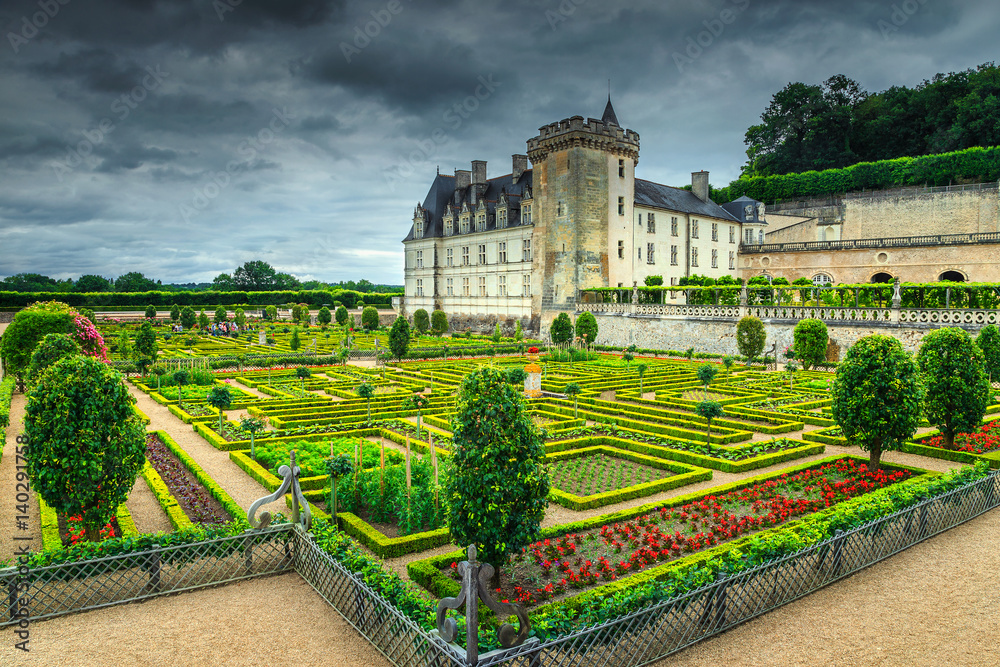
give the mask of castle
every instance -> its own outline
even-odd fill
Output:
[[[559,312],[574,312],[582,289],[642,285],[648,275],[662,276],[664,286],[677,285],[683,276],[795,278],[809,277],[818,284],[903,280],[924,281],[943,279],[1000,281],[992,255],[1000,237],[1000,206],[996,183],[938,193],[890,193],[889,200],[860,206],[851,196],[836,201],[791,203],[776,211],[746,197],[719,206],[709,198],[709,172],[693,172],[690,191],[636,178],[640,135],[620,125],[609,98],[601,119],[576,116],[541,127],[537,136],[527,139],[527,154],[513,154],[510,174],[488,178],[486,161],[472,161],[470,170],[455,170],[454,175],[437,174],[423,202],[416,205],[409,234],[405,237],[405,312],[441,310],[472,322],[521,320],[538,332]]]

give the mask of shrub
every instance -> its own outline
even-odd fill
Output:
[[[25,429],[30,441],[27,451],[27,471],[33,487],[49,506],[68,516],[80,515],[89,541],[97,539],[100,531],[114,516],[119,505],[125,502],[145,459],[145,429],[133,409],[134,401],[117,371],[91,358],[71,355],[58,361],[46,371],[30,394],[26,408]]]
[[[927,386],[925,410],[928,421],[938,426],[944,436],[946,449],[954,449],[954,441],[956,433],[967,433],[973,431],[979,424],[992,397],[992,389],[985,373],[983,354],[966,331],[958,328],[941,328],[926,335],[916,358]]]
[[[197,317],[198,325],[201,330],[205,331],[209,329],[211,323],[208,317],[203,308]]]
[[[151,304],[146,307],[144,315],[146,319],[155,319],[157,312],[155,307]]]
[[[573,336],[573,326],[567,313],[559,313],[559,315],[554,319],[550,329],[550,336],[553,343],[557,345],[570,342]]]
[[[273,305],[268,305],[264,310],[265,319],[272,321],[277,321],[277,307]]]
[[[175,302],[172,306],[170,310],[170,318],[173,322],[177,322],[180,318],[181,311],[179,306]]]
[[[301,347],[301,343],[299,331],[299,327],[295,327],[292,331],[292,333],[289,344],[289,348],[293,351],[297,351]]]
[[[64,304],[52,305],[36,304],[18,312],[0,340],[0,356],[3,360],[5,371],[9,374],[21,375],[28,368],[35,346],[48,334],[70,334],[73,326],[74,311]]]
[[[142,359],[148,359],[151,363],[155,363],[158,355],[158,346],[155,333],[150,322],[147,321],[142,323],[136,335],[134,347],[134,351],[137,356]]]
[[[419,309],[414,312],[413,323],[414,327],[421,335],[427,332],[430,325],[430,317],[425,309]]]
[[[80,346],[67,334],[46,334],[35,348],[26,372],[26,380],[29,386],[33,386],[50,366],[64,357],[80,354]]]
[[[441,310],[436,310],[432,312],[431,321],[431,326],[434,334],[439,335],[446,333],[448,331],[449,327],[447,316],[445,312]]]
[[[337,324],[342,326],[346,324],[348,320],[348,312],[346,308],[342,304],[336,308],[335,317]]]
[[[361,321],[362,327],[369,332],[376,330],[379,326],[379,317],[377,309],[373,306],[367,306],[362,310]]]
[[[989,380],[995,377],[1000,379],[1000,329],[995,325],[988,325],[981,330],[979,335],[976,340],[977,345],[983,353],[985,369]]]
[[[215,323],[219,323],[226,322],[228,318],[228,314],[225,306],[220,305],[216,308],[214,316]]]
[[[405,355],[408,348],[410,337],[410,329],[408,321],[403,317],[399,315],[396,319],[390,331],[388,343],[391,353],[400,361]]]
[[[810,367],[825,361],[828,338],[827,326],[822,321],[815,319],[803,319],[797,323],[794,329],[794,344],[795,356],[803,365],[803,370],[809,371]]]
[[[914,433],[920,421],[925,390],[917,364],[897,339],[882,335],[873,335],[862,338],[849,349],[844,359],[837,367],[836,377],[831,388],[832,415],[849,441],[858,445],[870,454],[869,471],[877,472],[882,452],[899,450]]]
[[[598,324],[595,316],[590,312],[583,312],[577,317],[576,324],[576,334],[586,343],[594,343],[598,332]]]
[[[454,470],[447,483],[448,525],[458,544],[477,544],[483,560],[499,568],[507,563],[510,554],[518,552],[537,538],[547,503],[549,480],[544,464],[545,454],[539,429],[533,424],[519,392],[508,384],[506,375],[498,369],[483,368],[464,377],[454,419],[452,459]]]
[[[663,286],[663,277],[658,275],[652,275],[648,276],[644,279],[644,284],[647,286]]]
[[[523,368],[516,366],[508,369],[507,374],[509,383],[516,386],[523,386],[526,378],[526,374]]]
[[[317,318],[317,322],[322,325],[329,325],[332,320],[332,316],[331,312],[328,307],[324,306],[318,311]]]
[[[246,322],[246,318],[244,310],[241,308],[237,308],[234,313],[234,321],[241,330],[245,328]]]
[[[737,326],[737,346],[741,355],[751,361],[759,356],[763,350],[766,339],[766,334],[763,323],[755,317],[748,316],[741,319]]]
[[[180,321],[183,328],[189,330],[193,328],[197,321],[197,316],[194,310],[191,306],[185,306],[180,314]]]

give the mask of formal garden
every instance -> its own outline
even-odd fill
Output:
[[[6,375],[0,385],[0,422],[19,437],[7,437],[3,455],[17,461],[4,469],[32,488],[9,507],[39,539],[31,554],[0,553],[0,577],[26,595],[9,603],[6,624],[178,590],[295,569],[396,664],[470,664],[479,655],[492,665],[524,654],[557,664],[649,644],[648,660],[671,652],[874,562],[1000,503],[995,469],[1000,468],[1000,408],[991,381],[1000,369],[1000,331],[988,326],[975,339],[959,328],[929,332],[916,356],[886,335],[861,339],[832,370],[825,366],[826,326],[803,319],[780,371],[763,365],[764,327],[750,317],[737,328],[741,358],[696,359],[691,352],[649,357],[634,349],[594,352],[594,316],[552,323],[552,346],[497,332],[476,342],[486,352],[460,357],[445,353],[407,361],[413,349],[454,348],[457,338],[400,319],[388,330],[353,331],[340,312],[320,313],[320,322],[284,322],[223,312],[206,326],[171,320],[92,324],[86,312],[50,302],[21,310],[0,341]],[[244,354],[260,343],[292,355],[315,341],[315,357],[268,365],[211,363]],[[377,366],[327,358],[378,338],[388,354]],[[11,401],[23,402],[24,424],[10,424]],[[131,364],[126,375],[115,369],[115,360]],[[184,356],[199,363],[167,365]],[[265,496],[271,513],[257,514]]]

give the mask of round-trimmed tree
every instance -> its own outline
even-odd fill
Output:
[[[550,328],[550,335],[553,343],[558,345],[572,341],[573,335],[573,325],[567,313],[560,313],[554,320]]]
[[[1000,378],[1000,328],[992,324],[982,328],[975,342],[982,352],[984,357],[984,364],[987,375],[990,380],[995,377]]]
[[[946,449],[954,449],[955,434],[972,432],[979,424],[992,397],[992,389],[986,374],[982,350],[977,347],[968,333],[960,328],[941,328],[926,335],[916,358],[926,384],[925,415],[930,423],[938,426],[944,438]]]
[[[70,356],[59,360],[44,373],[29,396],[25,418],[25,430],[30,442],[27,452],[27,471],[36,492],[56,511],[68,516],[80,515],[88,540],[98,540],[101,529],[113,518],[119,505],[125,501],[145,460],[145,429],[133,409],[134,402],[118,372],[97,360],[82,356]]]
[[[158,346],[155,332],[150,323],[147,321],[142,323],[136,335],[133,352],[137,357],[150,360],[151,364],[156,362],[158,351]]]
[[[224,410],[230,408],[233,402],[231,390],[227,386],[213,385],[206,397],[206,403],[212,407],[216,408],[218,412],[219,422],[219,434],[223,436],[223,426]]]
[[[373,386],[367,382],[364,382],[358,386],[355,393],[361,398],[367,399],[367,422],[371,423],[371,398],[375,396],[375,391]]]
[[[430,324],[430,317],[425,309],[419,309],[414,312],[414,318],[413,327],[422,335],[428,331]]]
[[[184,329],[189,330],[193,328],[197,322],[197,315],[191,306],[185,306],[180,313],[180,322]]]
[[[237,308],[234,312],[234,322],[241,330],[245,327],[246,323],[246,318],[245,311],[241,308]]]
[[[395,357],[400,360],[405,356],[409,345],[410,337],[410,327],[407,319],[399,315],[396,319],[390,330],[388,343],[390,350]]]
[[[151,304],[145,308],[144,315],[146,319],[155,319],[157,314],[156,307]]]
[[[837,368],[836,377],[831,387],[832,415],[847,439],[869,453],[869,472],[877,472],[882,452],[898,450],[914,434],[922,416],[925,389],[917,363],[896,338],[883,335],[871,335],[860,339],[849,350]]]
[[[696,406],[695,413],[707,420],[707,427],[706,442],[710,444],[711,426],[712,420],[723,415],[723,406],[718,401],[706,400],[699,402]]]
[[[337,324],[342,326],[346,324],[348,320],[348,312],[346,308],[342,304],[336,308],[335,313],[335,319]]]
[[[736,337],[738,350],[749,362],[757,358],[763,350],[766,339],[766,334],[763,323],[756,317],[748,316],[741,319],[737,325]]]
[[[447,483],[449,529],[459,544],[476,543],[483,560],[499,568],[506,564],[511,554],[517,552],[537,538],[547,504],[549,481],[545,466],[545,453],[540,432],[531,419],[519,392],[507,383],[507,375],[498,369],[486,367],[472,373],[463,380],[453,424],[453,471]]]
[[[447,316],[443,310],[434,310],[431,316],[431,324],[432,332],[436,335],[442,335],[448,331],[449,327]]]
[[[367,331],[373,331],[379,328],[379,317],[377,309],[373,306],[367,306],[362,310],[361,321],[362,327]]]
[[[707,400],[708,387],[712,381],[716,376],[718,372],[718,368],[711,364],[704,364],[698,367],[697,374],[698,380],[703,386]]]
[[[299,331],[299,327],[295,327],[292,332],[289,342],[289,348],[293,351],[297,351],[301,346],[301,340]]]
[[[598,332],[598,324],[595,316],[590,311],[585,311],[578,316],[576,322],[576,335],[588,343],[594,343]]]
[[[216,308],[214,315],[214,319],[215,323],[222,323],[227,321],[228,317],[227,308],[221,305]]]
[[[578,383],[572,382],[567,384],[563,392],[568,396],[574,400],[574,419],[578,419],[578,397],[582,391],[582,387]]]
[[[170,318],[173,322],[177,322],[180,318],[181,314],[181,310],[178,304],[174,303],[170,310]]]
[[[317,322],[322,325],[329,325],[332,320],[332,314],[328,307],[324,306],[320,308],[317,314]]]
[[[803,370],[807,371],[813,366],[825,361],[828,342],[828,333],[826,324],[817,319],[803,319],[797,323],[793,331],[795,356],[803,364]]]
[[[26,372],[26,380],[29,387],[33,386],[50,366],[64,357],[81,354],[81,347],[67,334],[46,334],[35,348]]]

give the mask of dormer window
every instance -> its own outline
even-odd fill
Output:
[[[454,234],[454,218],[450,216],[444,219],[444,223],[445,235],[450,236]]]
[[[476,231],[485,231],[486,227],[486,216],[485,212],[480,212],[482,213],[477,214],[476,223]]]
[[[415,223],[415,230],[414,234],[415,238],[423,238],[424,234],[424,223],[423,219],[418,219]]]
[[[497,207],[497,228],[506,228],[508,223],[508,215],[507,208],[503,207]]]
[[[465,234],[469,232],[470,228],[470,215],[467,213],[463,213],[460,217],[460,233]]]
[[[532,205],[527,203],[522,205],[522,224],[527,225],[532,224]]]

